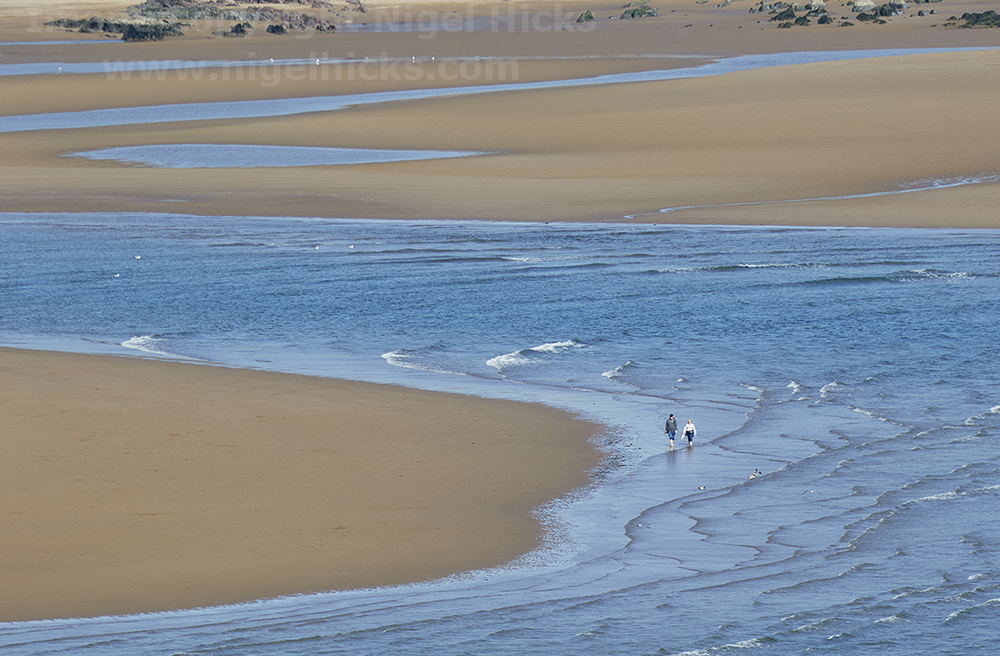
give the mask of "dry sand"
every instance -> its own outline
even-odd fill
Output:
[[[0,410],[4,418],[0,484],[4,528],[0,535],[0,621],[129,613],[231,603],[287,594],[413,582],[506,563],[539,545],[540,527],[529,511],[586,484],[600,457],[589,439],[599,428],[544,406],[300,376],[128,358],[0,349]]]
[[[806,200],[886,192],[918,182],[1000,174],[1000,52],[980,51],[774,68],[710,78],[422,100],[301,116],[0,134],[0,211],[128,211],[349,217],[615,221],[746,224],[998,227],[998,183],[850,199]],[[580,485],[598,458],[585,439],[596,429],[548,409],[334,381],[143,361],[3,351],[4,469],[3,597],[0,620],[144,611],[240,601],[279,594],[410,581],[506,562],[537,544],[539,528],[527,511]],[[44,19],[120,14],[121,3],[55,1],[31,4],[0,0],[0,64],[39,62],[435,57],[406,78],[337,79],[334,67],[286,68],[268,79],[220,80],[219,69],[124,80],[98,75],[0,76],[0,115],[205,101],[313,96],[441,86],[442,62],[458,57],[507,57],[516,62],[516,82],[695,64],[694,56],[895,47],[1000,46],[1000,31],[942,28],[946,16],[993,8],[989,2],[951,0],[914,7],[937,15],[894,17],[888,25],[818,26],[780,30],[743,1],[725,8],[679,0],[653,1],[661,16],[637,21],[610,20],[623,2],[380,5],[365,15],[345,5],[335,17],[341,23],[418,15],[502,20],[486,30],[365,32],[277,36],[225,40],[210,33],[227,25],[195,24],[186,36],[146,45],[47,29]],[[155,169],[62,156],[104,146],[199,143],[480,150],[496,154],[469,159],[354,166],[251,169]],[[485,62],[449,85],[497,83]],[[592,30],[566,20],[588,7],[599,17]],[[526,31],[505,29],[510,13],[537,23]],[[845,7],[829,2],[835,17],[851,16]],[[659,208],[708,206],[662,214]],[[83,46],[49,41],[96,40]]]

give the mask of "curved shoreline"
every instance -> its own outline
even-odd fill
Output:
[[[542,528],[531,511],[586,484],[600,457],[590,438],[601,428],[543,405],[422,391],[402,387],[144,359],[0,348],[5,387],[0,402],[9,409],[2,478],[7,517],[0,547],[7,563],[0,621],[85,617],[222,605],[293,594],[409,583],[503,565],[538,547]]]

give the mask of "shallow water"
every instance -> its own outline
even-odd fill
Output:
[[[988,50],[987,48],[900,49],[800,52],[730,57],[693,67],[602,75],[589,78],[460,87],[446,86],[442,88],[405,90],[374,93],[245,101],[190,103],[0,117],[0,133],[49,129],[61,129],[198,120],[209,120],[293,115],[321,111],[334,111],[348,107],[367,104],[494,92],[665,80],[719,75],[751,69],[812,63],[937,53]],[[53,73],[104,73],[111,79],[141,78],[155,79],[166,70],[189,70],[191,80],[203,75],[205,69],[245,67],[242,62],[172,60],[168,61],[130,61],[9,65],[0,67],[0,75],[39,74],[38,66],[48,66]],[[308,65],[299,79],[318,80],[379,80],[378,67],[396,60],[372,60],[368,61],[336,61],[332,76],[317,65],[315,71]],[[313,59],[277,62],[246,62],[246,79],[277,83],[281,76],[282,66],[313,64]],[[211,80],[230,78],[212,77],[218,73],[208,72],[206,77]],[[396,70],[401,79],[411,79],[402,77],[405,70]],[[499,62],[517,61],[509,57]],[[474,61],[490,59],[475,57]],[[427,79],[422,75],[414,79]]]
[[[997,567],[1000,415],[997,320],[1000,297],[1000,234],[989,231],[571,225],[259,218],[136,214],[0,214],[0,345],[187,359],[550,403],[607,425],[599,441],[609,456],[595,486],[540,511],[550,525],[549,547],[507,568],[421,585],[305,596],[237,606],[130,617],[0,624],[0,654],[47,653],[436,654],[586,653],[599,654],[716,654],[751,648],[782,654],[995,653],[1000,574]],[[669,412],[698,424],[696,446],[667,452],[662,423]]]
[[[472,152],[452,151],[367,149],[228,144],[168,144],[120,147],[75,153],[68,156],[99,160],[110,160],[166,168],[239,168],[348,165],[465,157],[484,154]]]

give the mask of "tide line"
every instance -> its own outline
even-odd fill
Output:
[[[640,213],[622,216],[622,220],[630,220],[642,217],[688,210],[716,208],[737,207],[843,200],[897,195],[914,192],[951,188],[979,184],[995,183],[1000,181],[1000,173],[991,175],[966,177],[954,179],[937,180],[927,183],[919,182],[910,187],[885,191],[833,196],[759,201],[752,201],[668,207],[652,212]]]

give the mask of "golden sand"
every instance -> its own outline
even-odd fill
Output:
[[[0,349],[0,404],[5,420],[0,478],[4,530],[0,534],[0,621],[129,613],[231,603],[288,594],[414,582],[506,563],[538,546],[542,530],[530,511],[585,484],[600,458],[590,439],[599,427],[544,406],[300,376],[128,358]]]

